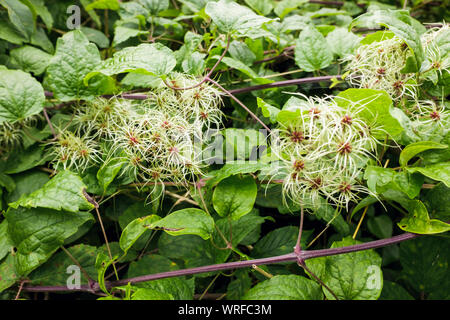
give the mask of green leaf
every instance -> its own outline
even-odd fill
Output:
[[[253,79],[258,78],[258,76],[256,72],[244,63],[241,61],[228,57],[224,57],[221,62],[227,65],[228,67],[236,69]],[[219,59],[219,56],[215,56],[212,58],[216,59]]]
[[[392,221],[389,217],[388,215],[384,214],[378,216],[372,217],[367,220],[367,226],[369,231],[376,236],[381,239],[383,239],[388,238],[392,236],[393,229],[393,225]]]
[[[425,151],[420,155],[420,157],[423,161],[424,166],[425,165],[434,164],[436,163],[450,161],[450,148],[445,148],[447,149],[437,149]],[[450,144],[450,132],[448,132],[445,136],[440,142],[441,144],[449,146]]]
[[[393,169],[374,166],[367,166],[364,175],[364,179],[366,179],[369,189],[374,192],[380,194],[390,189],[397,190],[406,193],[411,200],[419,194],[424,181],[423,177],[417,174],[411,174],[407,172],[397,172]]]
[[[416,156],[418,154],[424,151],[432,149],[444,149],[448,148],[448,146],[436,142],[430,141],[422,141],[410,144],[404,148],[400,154],[399,161],[400,165],[402,166],[406,166],[409,160]]]
[[[239,160],[247,159],[250,158],[250,160],[256,160],[257,149],[262,147],[267,146],[267,142],[263,132],[253,129],[249,129],[227,128],[222,132],[225,138],[226,148],[226,161],[234,160],[236,158]]]
[[[89,41],[94,43],[100,48],[108,48],[109,46],[109,40],[104,33],[96,29],[91,28],[82,26],[80,29],[83,33],[88,39]]]
[[[121,158],[113,158],[108,161],[104,162],[102,166],[97,173],[97,178],[100,184],[103,188],[106,191],[109,185],[111,184],[123,167],[128,161],[127,159]]]
[[[251,176],[246,176],[242,178],[236,175],[234,175],[221,181],[217,186],[213,194],[213,204],[214,208],[219,215],[223,217],[229,216],[234,220],[238,220],[243,216],[251,211],[255,203],[257,192],[257,186],[254,180]]]
[[[0,293],[6,289],[12,286],[20,277],[17,273],[15,269],[15,260],[14,255],[10,254],[2,261],[0,261]]]
[[[120,8],[118,0],[95,0],[84,8],[88,11],[95,9],[107,9],[116,11]]]
[[[398,284],[394,282],[388,281],[384,281],[383,285],[383,289],[381,294],[379,300],[414,300],[414,299],[403,287]]]
[[[129,39],[132,38],[142,35],[148,35],[149,31],[132,28],[120,25],[114,29],[114,36],[113,45],[116,46],[121,43],[124,42]]]
[[[56,286],[67,285],[68,275],[67,271],[69,266],[74,265],[74,262],[65,251],[60,251],[54,255],[46,262],[37,269],[32,272],[29,277],[33,285],[48,286]],[[80,265],[87,273],[91,279],[97,279],[97,271],[95,268],[95,263],[97,252],[97,248],[93,246],[82,244],[78,244],[66,249],[70,254]],[[83,272],[80,272],[80,284],[88,284],[88,280]]]
[[[95,267],[97,271],[98,277],[98,282],[100,289],[104,292],[109,295],[109,293],[106,287],[105,279],[105,275],[107,270],[111,265],[117,257],[118,256],[113,256],[113,260],[111,260],[109,256],[102,252],[98,252],[95,262]]]
[[[8,232],[12,241],[17,249],[15,256],[16,269],[19,275],[25,276],[49,259],[52,254],[62,245],[66,239],[76,234],[83,225],[94,220],[91,214],[87,212],[76,212],[58,211],[45,208],[27,208],[19,207],[18,209],[10,208],[5,214],[8,224]]]
[[[302,30],[306,28],[307,28],[308,24],[312,24],[311,18],[305,16],[297,15],[299,14],[294,14],[284,18],[281,24],[281,31],[287,33],[298,30]]]
[[[384,139],[386,137],[386,133],[393,137],[401,133],[403,129],[397,119],[392,116],[393,105],[390,96],[384,91],[369,89],[348,89],[338,94],[336,101],[338,105],[344,108],[357,109],[363,106],[365,107],[357,115],[365,121],[369,126],[373,127],[373,136],[380,139]]]
[[[169,0],[139,0],[139,1],[145,8],[149,10],[151,15],[156,15],[162,11],[167,10],[169,7]]]
[[[193,52],[187,59],[183,60],[182,64],[183,72],[195,75],[200,75],[204,72],[205,66],[205,54],[202,54],[198,52]]]
[[[448,269],[450,264],[449,245],[449,240],[445,238],[429,237],[425,236],[407,241],[400,244],[400,262],[403,267],[402,276],[414,290],[426,294],[434,292],[442,288],[448,288],[450,283],[448,275]]]
[[[324,36],[314,27],[309,26],[301,32],[299,37],[296,42],[295,51],[295,61],[297,65],[305,71],[311,72],[325,68],[330,65],[333,60],[333,56],[330,48]]]
[[[416,200],[413,207],[411,208],[409,216],[402,219],[398,224],[401,229],[405,231],[420,234],[433,234],[445,232],[450,230],[450,224],[441,221],[436,219],[430,219],[426,208],[424,204],[420,201]]]
[[[10,253],[14,246],[14,245],[7,232],[8,224],[7,220],[3,220],[0,224],[0,261],[6,256]]]
[[[156,214],[158,211],[158,206],[155,207],[154,203],[149,203],[149,200],[156,200],[155,196],[150,198],[145,201],[134,202],[136,200],[125,201],[121,201],[123,206],[123,210],[114,209],[115,212],[118,216],[118,221],[121,229],[124,230],[129,223],[138,218],[143,218],[152,214]],[[132,204],[128,205],[128,203],[129,202]]]
[[[443,183],[440,183],[436,186],[430,190],[426,193],[424,201],[428,208],[428,210],[433,218],[438,218],[442,220],[446,221],[450,220],[450,206],[447,204],[450,204],[450,188],[446,187]]]
[[[8,19],[4,13],[3,15],[1,11],[0,12],[0,39],[2,39],[14,44],[18,45],[22,45],[23,43],[28,41],[28,39],[23,35],[20,32]]]
[[[28,73],[18,70],[0,69],[0,124],[5,121],[12,122],[18,121],[39,113],[43,110],[45,100],[44,91],[40,83]]]
[[[336,295],[339,299],[348,300],[377,300],[382,290],[383,280],[382,272],[380,268],[382,259],[374,250],[365,250],[362,251],[311,259],[306,261],[306,266],[325,283]],[[341,241],[333,242],[331,248],[343,247],[360,243],[359,241],[354,240],[350,237],[346,237]],[[325,288],[322,289],[328,299],[334,299],[333,295]]]
[[[343,10],[338,10],[334,8],[320,8],[322,9],[312,12],[307,12],[306,15],[312,18],[326,17],[333,16],[344,15],[348,15],[347,11]]]
[[[96,86],[88,87],[83,83],[84,77],[90,72],[97,68],[101,62],[100,54],[96,45],[90,42],[83,32],[79,30],[75,30],[65,34],[60,38],[57,41],[55,54],[51,60],[47,69],[48,79],[48,84],[52,90],[56,98],[63,101],[82,99],[90,100],[97,94],[108,93],[111,85],[107,85],[110,80],[102,78]]]
[[[380,42],[388,39],[392,39],[395,35],[395,34],[389,31],[383,30],[368,34],[360,41],[361,46],[362,45],[366,45],[370,44],[374,42]]]
[[[160,254],[172,259],[179,259],[183,261],[186,268],[222,263],[230,256],[232,250],[221,250],[214,246],[211,241],[206,241],[197,236],[189,235],[183,235],[175,237],[165,233],[159,238],[158,245]],[[228,218],[221,219],[216,222],[217,228],[228,238],[230,234],[233,247],[235,247],[263,223],[265,219],[257,215],[255,211],[244,216],[239,220],[230,222]],[[212,236],[213,241],[215,245],[221,248],[225,247],[226,243],[217,230],[215,230]],[[206,276],[210,274],[198,275],[200,276]]]
[[[410,167],[406,168],[408,172],[412,173],[414,172],[418,172],[434,180],[440,181],[444,183],[447,187],[450,187],[450,162],[443,162],[423,167]]]
[[[300,6],[308,2],[307,0],[283,0],[277,3],[274,11],[281,19],[291,12],[296,9]]]
[[[197,235],[205,240],[210,238],[214,228],[214,219],[202,210],[193,208],[188,208],[186,209],[178,210],[157,221],[143,224],[147,229],[159,229],[163,230],[169,234],[174,236],[188,234]]]
[[[355,214],[362,209],[373,204],[378,202],[379,201],[376,197],[372,196],[368,196],[364,198],[354,207],[354,208],[351,213],[350,219],[352,219]]]
[[[155,222],[161,219],[158,215],[150,215],[145,217],[136,219],[130,222],[124,229],[120,237],[119,243],[120,247],[124,252],[126,254],[136,241],[146,233],[150,232],[146,227],[147,225]]]
[[[399,38],[405,41],[414,54],[415,58],[415,71],[421,70],[420,69],[421,64],[424,59],[424,54],[420,38],[421,33],[422,33],[426,30],[422,25],[412,18],[407,10],[379,10],[366,13],[357,17],[350,26],[350,28],[363,22],[375,23],[386,27]]]
[[[145,288],[144,288],[136,290],[132,295],[130,300],[172,300],[174,299],[172,295],[164,293],[161,292],[153,289]]]
[[[146,88],[144,89],[152,88],[156,88],[162,83],[161,79],[155,76],[145,74],[133,73],[129,73],[121,80],[121,85],[125,87],[136,88]]]
[[[132,248],[126,253],[124,253],[120,246],[118,242],[109,242],[109,251],[106,243],[99,247],[97,253],[101,253],[108,256],[109,259],[109,252],[110,250],[114,261],[116,261],[122,263],[130,262],[136,260],[138,257],[140,252],[135,250]]]
[[[208,178],[207,183],[207,187],[213,187],[223,180],[233,175],[242,174],[253,173],[267,167],[267,164],[260,161],[251,162],[247,161],[228,161],[221,169],[209,172],[207,178]]]
[[[253,258],[263,258],[285,254],[293,252],[293,249],[296,244],[299,230],[298,227],[292,226],[286,226],[274,230],[268,233],[254,245],[254,249],[251,254]],[[303,230],[302,235],[301,244],[302,248],[305,248],[308,240],[312,234],[313,230]]]
[[[236,60],[240,61],[246,65],[251,66],[256,59],[256,56],[245,43],[240,41],[235,40],[230,43],[229,48],[229,52],[232,57]]]
[[[421,188],[423,184],[424,180],[423,176],[416,174],[411,174],[407,172],[400,172],[396,174],[393,180],[395,186],[394,188],[407,194],[410,199],[412,199],[419,195]]]
[[[250,9],[244,6],[242,6],[231,0],[221,0],[217,2],[208,2],[205,8],[205,13],[210,16],[214,23],[218,26],[219,30],[225,33],[236,31],[241,34],[244,34],[250,30],[260,28],[265,23],[272,20],[270,19],[256,14]]]
[[[336,28],[329,33],[326,38],[329,46],[334,54],[341,58],[342,58],[349,54],[352,54],[358,45],[360,40],[358,36],[353,33],[348,31],[344,28]]]
[[[137,287],[155,290],[158,292],[170,295],[177,300],[193,300],[193,290],[189,281],[186,280],[185,277],[174,277],[172,278],[162,279],[138,283],[136,285]],[[178,266],[172,261],[164,256],[152,254],[153,255],[146,255],[139,260],[131,263],[128,270],[127,277],[136,277],[145,275],[178,270]]]
[[[228,286],[227,287],[227,299],[230,300],[240,300],[244,295],[250,288],[252,284],[252,280],[249,275],[249,272],[246,270],[239,269],[235,271],[234,275],[235,279],[229,282]]]
[[[273,106],[267,103],[263,100],[261,98],[257,97],[257,102],[258,108],[260,108],[264,117],[269,118],[271,123],[276,123],[278,114],[280,111],[280,109]]]
[[[247,292],[242,299],[245,300],[322,300],[323,296],[320,285],[313,281],[298,275],[277,275],[270,279],[259,283]]]
[[[13,60],[13,63],[17,65],[26,72],[31,72],[36,75],[40,75],[45,72],[50,60],[51,55],[39,49],[35,48],[31,46],[24,46],[19,48],[11,50],[10,54]]]
[[[44,0],[27,0],[27,1],[33,8],[36,12],[37,15],[40,16],[45,25],[46,25],[47,29],[52,29],[54,20],[51,14],[45,5]]]
[[[349,226],[342,217],[339,213],[339,211],[334,209],[325,199],[321,198],[316,204],[305,205],[305,208],[311,209],[314,215],[315,215],[322,220],[333,226],[341,235],[345,235],[349,233]],[[297,210],[298,213],[301,210]]]
[[[96,10],[86,10],[86,6],[87,8],[92,2],[92,0],[80,0],[80,2],[88,14],[90,18],[94,21],[97,27],[101,29],[102,25],[100,18],[96,12],[94,11]]]
[[[245,0],[245,3],[259,14],[266,16],[271,12],[273,8],[273,3],[269,0]]]
[[[231,245],[235,248],[244,241],[246,237],[259,230],[259,226],[265,221],[265,218],[259,216],[257,210],[254,210],[240,219],[230,221],[227,217],[216,221],[216,225],[223,235],[230,240],[231,238]],[[214,253],[214,263],[221,263],[226,261],[231,254],[231,250],[221,250],[217,248],[223,248],[227,246],[227,244],[216,229],[212,237],[217,247],[213,246],[210,242],[207,246],[208,250]]]
[[[28,208],[33,208],[40,207],[73,212],[77,212],[81,210],[89,210],[94,208],[94,205],[88,201],[84,195],[83,191],[86,187],[79,176],[69,171],[61,171],[41,188],[28,195],[25,195],[15,202],[9,204],[11,207],[16,209],[20,206]]]
[[[0,186],[5,187],[8,192],[13,192],[16,186],[14,180],[9,176],[3,173],[0,173]]]
[[[24,150],[17,150],[12,153],[9,157],[7,161],[5,173],[11,174],[15,173],[19,173],[30,169],[36,166],[41,165],[50,160],[50,154],[44,152],[44,147],[37,145],[33,145],[28,148]]]
[[[150,44],[142,44],[136,47],[127,47],[116,53],[115,53],[113,57],[106,60],[95,71],[91,72],[85,77],[84,82],[87,83],[94,75],[101,73],[108,76],[128,72],[133,72],[164,77],[175,67],[176,61],[172,51],[170,49],[159,43],[154,43]]]
[[[186,268],[190,268],[195,267],[214,264],[216,263],[215,251],[211,247],[210,241],[205,241],[200,237],[193,235],[170,236],[169,234],[163,233],[158,241],[158,246],[160,254],[171,259],[179,259],[183,261]]]
[[[19,1],[15,0],[0,0],[0,4],[7,9],[9,18],[11,22],[20,32],[24,36],[29,39],[34,32],[36,28],[35,23],[35,19],[32,12],[28,6]]]
[[[53,44],[48,37],[46,33],[42,27],[38,27],[35,33],[32,35],[31,40],[31,44],[35,46],[37,46],[49,53],[52,54],[54,53],[54,48]]]
[[[13,191],[7,194],[5,198],[6,202],[8,203],[17,201],[22,195],[29,194],[39,189],[45,185],[49,180],[48,174],[44,172],[36,170],[31,170],[20,174],[14,175],[14,179],[15,187]]]

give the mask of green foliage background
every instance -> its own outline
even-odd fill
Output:
[[[80,104],[91,102],[101,95],[112,96],[123,93],[146,94],[154,91],[177,72],[201,78],[220,60],[211,77],[229,90],[311,77],[337,76],[330,81],[315,81],[246,92],[237,96],[265,125],[273,127],[295,121],[300,116],[291,93],[298,92],[308,96],[336,95],[339,107],[348,108],[365,99],[376,97],[363,106],[362,119],[376,122],[384,131],[375,138],[385,142],[378,146],[379,160],[366,163],[361,180],[371,194],[340,209],[323,198],[317,203],[303,202],[307,211],[301,245],[308,250],[339,247],[391,237],[406,231],[425,235],[416,239],[383,248],[308,260],[305,264],[341,299],[448,299],[450,291],[448,236],[450,211],[450,163],[448,122],[444,122],[443,134],[422,135],[416,131],[404,111],[408,102],[379,90],[355,89],[344,79],[345,57],[361,46],[380,41],[380,37],[399,37],[409,52],[402,71],[414,75],[422,94],[443,104],[448,110],[450,43],[448,33],[438,43],[441,66],[427,68],[428,58],[420,40],[427,23],[447,23],[449,17],[448,0],[431,1],[417,0],[343,1],[338,5],[324,1],[290,0],[209,1],[205,0],[78,0],[0,0],[0,227],[0,299],[14,299],[20,286],[25,285],[19,296],[24,299],[43,298],[43,294],[31,295],[25,288],[32,286],[66,286],[67,267],[75,263],[82,267],[81,282],[85,286],[90,278],[99,284],[101,294],[77,293],[67,297],[79,299],[270,299],[335,299],[333,295],[294,262],[235,270],[214,272],[149,281],[110,288],[106,281],[214,264],[275,256],[292,252],[297,240],[300,205],[284,200],[281,185],[265,185],[271,154],[267,153],[253,163],[237,161],[208,166],[197,184],[160,187],[143,185],[125,174],[126,162],[122,158],[104,159],[82,172],[53,167],[54,156],[43,141],[51,141],[54,130],[70,130],[74,112]],[[263,127],[235,101],[224,96],[222,133],[226,145],[235,150],[241,160],[250,158],[249,150],[270,147],[257,130]],[[71,31],[67,22],[75,22],[78,11],[81,27]],[[246,141],[248,148],[244,149],[235,141]]]

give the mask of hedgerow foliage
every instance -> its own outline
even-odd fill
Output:
[[[448,299],[449,291],[447,232],[450,213],[450,116],[448,98],[450,91],[450,31],[446,1],[367,1],[247,0],[243,1],[95,0],[0,0],[0,273],[0,298],[41,299],[41,294],[62,291],[80,299],[318,299]],[[309,250],[345,247],[386,238],[389,245],[404,231],[422,236],[386,247],[334,255],[326,254],[302,259]],[[136,277],[179,270],[174,276],[151,280]],[[268,263],[249,269],[251,259],[266,258]],[[241,261],[241,266],[218,268],[213,265]],[[284,264],[273,264],[271,258],[286,254]],[[182,270],[209,265],[208,273],[202,269]]]

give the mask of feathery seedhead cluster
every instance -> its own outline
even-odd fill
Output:
[[[55,141],[49,143],[51,146],[51,152],[55,169],[73,169],[81,172],[94,164],[98,163],[101,159],[101,155],[97,141],[87,135],[81,136],[77,133],[65,130],[64,132],[61,129],[59,138]]]
[[[174,90],[168,87],[163,84],[153,92],[158,109],[172,115],[177,115],[202,128],[217,128],[221,125],[222,117],[222,113],[218,107],[221,105],[220,91],[207,83],[204,83],[189,90]],[[168,82],[172,86],[178,88],[188,88],[196,85],[199,81],[196,77],[178,73],[174,73]],[[153,104],[153,100],[148,100]]]
[[[450,49],[447,44],[450,37],[450,27],[448,24],[444,24],[441,28],[432,28],[422,35],[421,39],[422,45],[425,55],[425,60],[422,64],[421,71],[425,73],[425,77],[432,82],[436,82],[436,75],[442,77],[446,73],[450,73]]]
[[[23,137],[22,136],[22,126],[18,123],[14,123],[4,122],[0,124],[0,148],[9,151],[21,145]]]
[[[395,36],[392,38],[360,46],[353,55],[349,55],[343,59],[348,63],[345,70],[350,72],[349,79],[351,84],[360,88],[368,88],[386,91],[393,99],[398,99],[405,95],[415,97],[416,86],[411,82],[416,75],[412,73],[402,73],[402,70],[405,66],[407,58],[411,53],[404,41]]]
[[[133,101],[127,100],[97,98],[97,99],[76,105],[73,123],[79,133],[94,137],[98,136],[102,138],[110,137],[110,133],[116,128],[122,126],[124,121],[133,117],[137,117],[137,112],[133,105]]]
[[[450,130],[450,112],[444,101],[440,102],[441,103],[431,100],[416,100],[418,101],[411,102],[409,107],[406,110],[408,115],[411,120],[413,130],[424,140],[433,140],[436,136],[440,141],[439,137],[444,137]]]
[[[114,159],[126,163],[120,174],[131,174],[133,179],[150,184],[157,182],[172,182],[183,185],[200,175],[204,166],[202,138],[203,132],[213,126],[219,126],[221,119],[221,101],[219,92],[206,83],[194,88],[185,90],[174,90],[163,85],[149,94],[149,99],[137,102],[116,98],[107,99],[99,98],[76,107],[75,115],[73,120],[76,129],[74,133],[63,131],[59,140],[52,144],[57,165],[63,164],[65,168],[73,168],[82,171],[92,165],[108,164]],[[172,86],[188,87],[197,83],[195,78],[188,75],[176,74],[171,82]],[[81,157],[80,150],[87,150],[88,157]],[[102,153],[95,152],[102,146]]]
[[[272,140],[271,151],[278,160],[277,173],[281,172],[284,176],[283,183],[283,196],[289,198],[296,203],[302,203],[303,199],[309,198],[315,203],[321,195],[339,206],[347,206],[349,202],[359,199],[359,194],[370,192],[360,181],[362,170],[370,158],[374,158],[378,141],[373,136],[373,130],[372,126],[364,122],[359,115],[364,106],[354,106],[347,109],[342,108],[330,97],[325,98],[307,97],[304,101],[295,108],[301,111],[296,119],[272,131]]]
[[[6,121],[0,124],[0,151],[4,151],[8,152],[20,147],[23,145],[24,130],[32,129],[36,124],[40,116],[32,116],[25,119],[11,123]]]

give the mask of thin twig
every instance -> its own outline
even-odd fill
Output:
[[[15,297],[15,300],[18,300],[22,291],[24,283],[28,281],[26,280],[22,280],[20,283],[18,291]]]
[[[253,91],[266,89],[273,88],[282,87],[307,83],[313,83],[325,81],[332,81],[332,79],[343,80],[341,75],[335,75],[331,76],[327,76],[311,77],[298,79],[294,79],[275,82],[266,84],[251,86],[235,89],[227,91],[232,94],[236,94],[245,93]]]
[[[300,219],[299,232],[297,240],[297,242],[294,248],[294,252],[300,254],[301,250],[301,242],[303,226],[304,218],[304,210],[303,206],[301,206],[300,215]]]
[[[99,204],[85,191],[87,190],[83,188],[82,192],[87,201],[94,205],[95,210],[99,221],[100,225],[105,241],[107,250],[116,276],[117,280],[119,279],[116,267],[114,262],[109,244],[106,233],[101,216],[99,210]]]
[[[98,206],[96,206],[95,209],[101,228],[105,241],[108,253],[111,260],[111,263],[113,267],[117,280],[119,279],[116,267],[114,262],[109,244],[105,230],[100,213],[99,212]]]
[[[165,193],[170,196],[175,198],[178,199],[177,203],[185,201],[196,206],[198,206],[200,205],[196,202],[186,197],[186,194],[185,196],[181,196],[177,194],[166,190]]]
[[[325,228],[307,245],[307,249],[308,248],[324,233],[329,227],[329,224],[327,224]]]
[[[220,273],[218,273],[212,280],[208,285],[207,287],[199,298],[198,300],[202,300],[205,295],[211,287],[217,278],[219,277]]]
[[[61,248],[72,261],[77,265],[88,281],[88,283],[92,286],[95,282],[89,275],[86,270],[82,267],[78,260],[63,246],[61,246]]]
[[[58,137],[55,131],[52,123],[51,122],[45,107],[43,109],[43,113],[46,120],[48,124],[54,138],[56,140]]]
[[[363,220],[365,216],[368,209],[368,207],[367,205],[364,209],[363,213],[360,219],[356,229],[352,237],[354,239],[355,239],[357,234],[359,230]]]
[[[219,58],[215,64],[204,78],[198,83],[194,85],[187,87],[179,88],[181,87],[176,87],[171,85],[165,80],[162,81],[166,84],[165,85],[174,90],[186,90],[195,88],[201,85],[207,81],[210,77],[216,68],[220,63],[229,49],[230,41],[230,37],[231,36],[227,35],[226,44],[226,46],[222,54]]]
[[[221,248],[217,246],[214,242],[212,236],[211,238],[211,242],[213,246],[220,250],[232,249],[232,245],[224,235],[218,227],[217,224],[214,224],[216,230],[219,235],[224,241],[226,245],[226,247],[225,248]],[[203,183],[200,182],[196,183],[196,187],[203,206],[207,214],[210,215],[210,213],[207,206],[203,196],[201,188],[202,184]]]
[[[229,91],[221,86],[220,84],[213,80],[209,78],[207,80],[215,85],[225,93],[232,99],[237,103],[245,110],[258,122],[270,133],[271,131],[269,127],[261,120],[244,104],[239,100]]]
[[[252,267],[255,270],[264,276],[269,279],[273,278],[273,275],[269,273],[257,266],[258,265],[253,264]]]
[[[329,291],[331,295],[336,299],[334,300],[339,300],[337,296],[322,280],[305,265],[307,264],[303,261],[300,263],[299,261],[299,266],[300,266],[310,275],[323,287]]]

